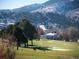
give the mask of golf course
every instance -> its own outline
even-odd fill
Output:
[[[79,43],[75,42],[68,42],[64,41],[52,40],[46,40],[43,39],[39,40],[34,40],[33,42],[33,46],[31,46],[31,43],[29,40],[29,44],[30,46],[27,48],[20,47],[19,50],[16,50],[16,54],[15,59],[79,59]]]

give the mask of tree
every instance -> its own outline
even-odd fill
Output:
[[[25,19],[21,20],[23,21],[18,22],[14,25],[9,25],[5,30],[6,35],[4,36],[9,37],[12,35],[15,37],[17,45],[17,50],[19,48],[20,44],[24,44],[26,48],[26,42],[27,44],[27,48],[28,46],[28,40],[31,40],[32,46],[33,44],[33,40],[36,32],[37,32],[35,27],[28,21]]]
[[[3,32],[4,34],[5,29],[2,29],[0,32],[0,36],[2,39],[3,36]]]
[[[14,26],[15,25],[9,25],[5,30],[6,34],[10,34],[11,36]]]
[[[76,40],[78,37],[79,33],[77,28],[73,27],[68,27],[70,28],[66,28],[63,33],[64,38],[68,41],[76,41]]]
[[[10,43],[14,41],[16,41],[17,45],[17,51],[19,47],[22,42],[25,46],[26,48],[27,39],[24,35],[22,29],[19,29],[21,28],[17,26],[19,26],[19,22],[14,25],[9,25],[4,31],[4,33],[7,40],[8,38],[9,42]]]
[[[33,45],[33,41],[35,33],[37,32],[36,29],[28,20],[24,19],[20,22],[20,26],[23,30],[25,34],[28,38],[28,40],[31,40],[31,44]]]
[[[2,33],[2,38],[4,38],[8,39],[8,37],[12,35],[13,27],[15,26],[12,25],[8,25],[10,26],[6,26],[8,27],[6,28],[1,31]]]
[[[28,42],[27,38],[24,34],[24,33],[21,28],[17,27],[15,27],[13,32],[15,32],[13,34],[16,39],[17,45],[17,51],[19,46],[21,45],[19,44],[24,44],[26,48],[26,43]]]

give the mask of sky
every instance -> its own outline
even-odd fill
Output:
[[[24,6],[33,4],[38,3],[43,3],[49,0],[0,0],[0,9],[11,9],[18,8]]]

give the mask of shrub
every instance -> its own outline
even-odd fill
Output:
[[[4,41],[0,40],[0,59],[14,59],[15,55],[15,52],[13,47],[9,46],[9,41],[8,40]]]

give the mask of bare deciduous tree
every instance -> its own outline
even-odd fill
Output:
[[[79,33],[77,28],[73,27],[69,27],[65,29],[63,33],[63,36],[65,40],[70,41],[76,41],[78,37]]]

